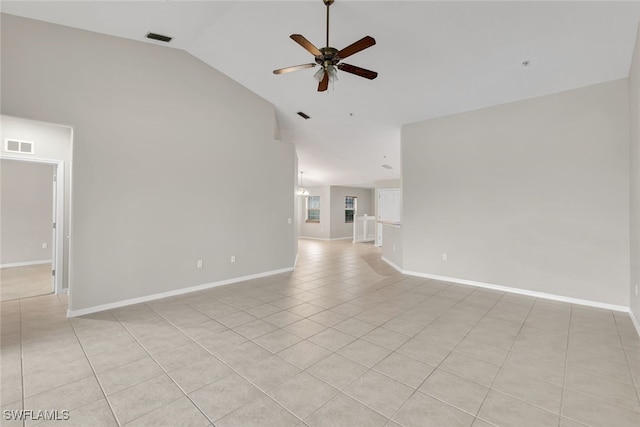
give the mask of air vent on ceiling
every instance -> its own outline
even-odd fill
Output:
[[[169,42],[172,40],[172,37],[167,36],[155,33],[150,32],[145,36],[150,39],[151,39],[168,43]]]
[[[383,168],[388,169],[392,169],[392,167],[390,165],[386,164],[382,165]]]
[[[25,154],[34,154],[34,142],[12,139],[5,139],[5,151],[10,152]]]
[[[303,112],[299,111],[301,112],[296,113],[300,116],[306,120],[310,119],[310,116],[309,116]]]

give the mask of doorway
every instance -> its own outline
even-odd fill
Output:
[[[64,165],[62,161],[54,160],[4,156],[0,160],[0,182],[2,197],[0,224],[2,245],[0,263],[0,301],[4,301],[62,292],[63,250],[62,227],[58,224],[64,224]]]

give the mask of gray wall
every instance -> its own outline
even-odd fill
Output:
[[[53,181],[54,165],[2,159],[0,163],[0,187],[1,192],[0,215],[0,247],[1,265],[21,263],[30,263],[38,261],[50,261],[52,253]],[[47,248],[42,247],[43,242],[47,244]]]
[[[310,238],[326,240],[330,239],[330,218],[331,206],[330,187],[326,186],[322,187],[316,187],[306,188],[309,192],[309,196],[320,196],[320,223],[305,223],[306,213],[306,204],[305,197],[298,196],[299,214],[298,218],[299,222],[299,236],[303,238]]]
[[[411,271],[487,283],[624,306],[629,306],[629,108],[627,78],[579,89],[404,126],[402,130],[403,211],[404,269]],[[442,253],[448,253],[448,261],[442,261]]]
[[[630,307],[637,321],[640,322],[640,297],[636,292],[636,287],[640,287],[640,27],[634,51],[632,64],[629,75],[630,121],[631,150],[630,161],[631,174],[630,177],[631,186],[630,197],[631,255],[631,287],[630,298],[631,302]]]
[[[373,200],[373,190],[371,189],[337,186],[330,186],[331,199],[330,212],[330,239],[337,239],[349,237],[353,238],[353,223],[345,223],[345,196],[357,196],[357,215],[361,216],[365,214],[372,216],[374,215]]]
[[[183,51],[127,40],[11,16],[2,15],[2,113],[72,126],[74,130],[70,310],[78,310],[208,283],[293,267],[296,251],[294,225],[286,221],[294,216],[295,147],[272,139],[277,134],[274,107],[245,88]],[[204,268],[196,269],[196,260],[203,260]],[[237,263],[230,263],[231,254],[237,256]]]
[[[29,159],[36,158],[51,160],[60,160],[64,162],[64,219],[62,223],[64,240],[63,245],[63,274],[58,277],[64,289],[68,287],[69,269],[69,241],[66,237],[70,232],[70,187],[72,164],[72,131],[70,127],[35,121],[11,116],[0,115],[0,133],[3,143],[6,138],[11,138],[30,141],[34,142],[35,151],[33,155],[5,152],[2,144],[2,154]]]
[[[382,255],[383,259],[394,264],[397,268],[403,269],[403,247],[402,230],[401,226],[386,224],[382,225],[383,231],[383,239],[384,239],[382,248],[383,252]]]

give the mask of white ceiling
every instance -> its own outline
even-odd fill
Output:
[[[299,33],[321,48],[325,39],[325,7],[321,0],[293,1],[145,1],[1,2],[1,10],[7,13],[156,44],[143,37],[150,31],[175,37],[168,46],[186,50],[276,105],[283,140],[296,144],[300,170],[304,171],[305,185],[348,185],[371,186],[375,180],[400,178],[400,129],[403,124],[538,96],[628,76],[634,42],[640,18],[640,2],[555,2],[359,1],[337,0],[331,8],[330,46],[340,49],[368,34],[376,39],[378,44],[349,58],[346,62],[379,72],[378,79],[371,81],[342,72],[333,89],[318,94],[313,68],[283,75],[274,75],[271,70],[314,61],[312,55],[288,38],[291,33]],[[295,114],[300,110],[313,117],[306,121]],[[382,163],[392,165],[392,171],[381,167]],[[527,68],[522,61],[531,61]]]

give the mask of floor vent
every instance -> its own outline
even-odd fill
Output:
[[[9,152],[25,154],[34,154],[34,143],[29,141],[25,141],[12,139],[5,139],[5,151]]]

